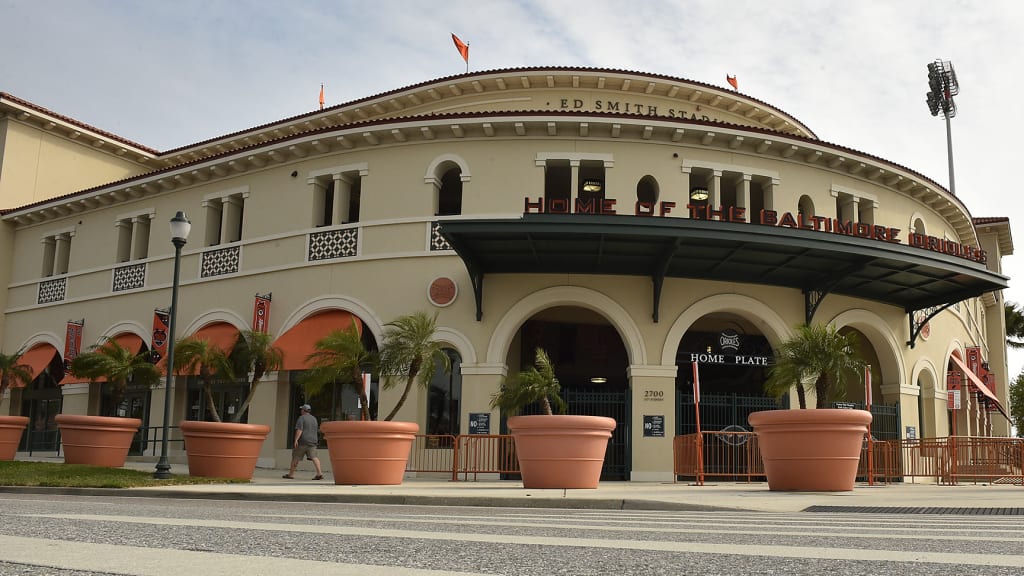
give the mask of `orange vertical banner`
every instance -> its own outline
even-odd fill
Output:
[[[151,346],[151,362],[157,364],[164,358],[167,352],[169,323],[169,311],[162,309],[155,309],[154,313]]]
[[[70,367],[71,361],[79,355],[81,349],[81,345],[84,327],[84,319],[79,321],[68,321],[66,328],[65,350],[63,355],[64,369],[65,375],[70,374]]]
[[[252,327],[254,332],[268,333],[270,305],[272,297],[272,292],[265,295],[256,294],[255,297]]]

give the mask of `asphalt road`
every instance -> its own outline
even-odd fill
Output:
[[[118,574],[153,576],[200,574],[205,576],[281,574],[311,576],[322,574],[363,576],[512,575],[537,576],[568,575],[738,574],[891,575],[1019,575],[1024,573],[1024,524],[1019,516],[973,516],[788,512],[706,512],[500,508],[270,502],[1,494],[0,499],[0,574],[76,576]]]

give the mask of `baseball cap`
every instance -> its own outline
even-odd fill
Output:
[[[309,411],[311,411],[311,406],[308,404],[302,404],[304,405],[300,406],[300,410]]]

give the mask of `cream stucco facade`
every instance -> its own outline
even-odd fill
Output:
[[[187,213],[193,228],[183,252],[177,335],[183,337],[220,322],[241,330],[252,327],[253,295],[273,293],[269,332],[282,336],[320,312],[339,309],[354,315],[379,343],[388,320],[418,310],[437,311],[440,336],[459,357],[458,429],[466,434],[472,414],[489,413],[494,434],[501,416],[488,405],[503,376],[522,367],[526,325],[584,326],[563,332],[583,339],[590,325],[612,328],[626,360],[615,378],[629,403],[619,422],[625,433],[626,479],[670,480],[679,401],[689,390],[681,365],[686,334],[717,334],[727,327],[776,347],[809,317],[858,332],[873,369],[875,403],[898,406],[897,434],[950,435],[946,382],[951,358],[977,346],[992,373],[995,394],[1004,401],[1008,382],[1000,259],[1013,251],[1006,218],[975,219],[960,199],[920,174],[893,162],[819,140],[810,129],[780,109],[735,92],[677,78],[613,70],[533,68],[482,72],[435,80],[160,153],[69,121],[55,128],[56,115],[3,94],[0,253],[0,347],[6,353],[47,345],[63,355],[67,321],[84,319],[84,347],[128,332],[151,348],[153,310],[169,307],[173,257],[167,222],[179,209]],[[978,280],[959,291],[951,277],[926,308],[901,305],[898,294],[833,292],[825,281],[801,289],[754,273],[758,263],[749,261],[750,280],[728,273],[708,276],[641,274],[608,264],[560,270],[516,264],[478,274],[458,247],[457,223],[519,220],[560,196],[573,213],[589,182],[596,182],[606,215],[564,214],[581,222],[593,217],[614,234],[619,221],[634,226],[700,220],[713,245],[720,230],[737,237],[769,228],[792,244],[839,251],[892,249],[917,270],[961,272]],[[250,409],[248,421],[271,424],[274,431],[263,448],[263,463],[285,464],[296,391],[289,370],[268,375]],[[957,419],[960,434],[1007,436],[1010,426],[999,413],[979,410],[976,402]],[[101,409],[101,386],[81,382],[60,387],[63,412],[95,413]],[[430,395],[419,389],[398,416],[428,427]],[[190,417],[185,377],[178,376],[173,392],[172,421]],[[952,242],[959,255],[909,245],[911,233]],[[144,405],[149,426],[161,425],[164,393],[158,387]],[[457,291],[451,302],[430,299],[430,288],[437,279],[451,279]],[[864,224],[864,235],[826,232],[823,219]],[[21,389],[4,398],[3,413],[27,411]],[[644,435],[644,416],[663,417],[665,435]],[[762,223],[765,214],[806,216],[794,225]],[[924,335],[912,334],[911,317],[931,315]],[[737,248],[721,261],[742,271],[743,250]],[[378,411],[389,410],[398,394],[385,390]],[[707,189],[708,199],[699,205],[689,198],[692,188]],[[709,206],[717,213],[703,219],[686,205]],[[864,401],[864,390],[850,389],[848,401]],[[797,254],[771,267],[785,272]],[[899,282],[900,269],[877,281]],[[480,247],[500,252],[500,240]],[[817,231],[808,216],[822,216]]]

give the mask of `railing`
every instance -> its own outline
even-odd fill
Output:
[[[871,459],[867,458],[869,443],[865,441],[862,448],[857,477],[866,481],[888,483],[921,477],[932,479],[939,484],[955,484],[962,481],[985,481],[993,483],[1024,485],[1024,438],[968,437],[871,441]],[[690,434],[675,437],[673,443],[673,470],[675,478],[697,478],[700,472],[705,477],[711,477],[752,480],[764,476],[763,465],[755,434],[750,432],[702,432],[703,470],[698,470],[697,434]]]
[[[135,435],[129,450],[129,455],[137,456],[144,455],[159,456],[161,451],[161,444],[164,429],[161,425],[151,427],[141,427]],[[184,453],[184,439],[180,432],[179,426],[168,426],[168,448],[170,451],[173,447]]]
[[[518,474],[519,470],[512,435],[416,435],[405,472],[420,473],[443,473],[450,476],[452,481],[458,481],[461,474],[463,480],[468,480],[471,474],[475,481],[479,474]]]

